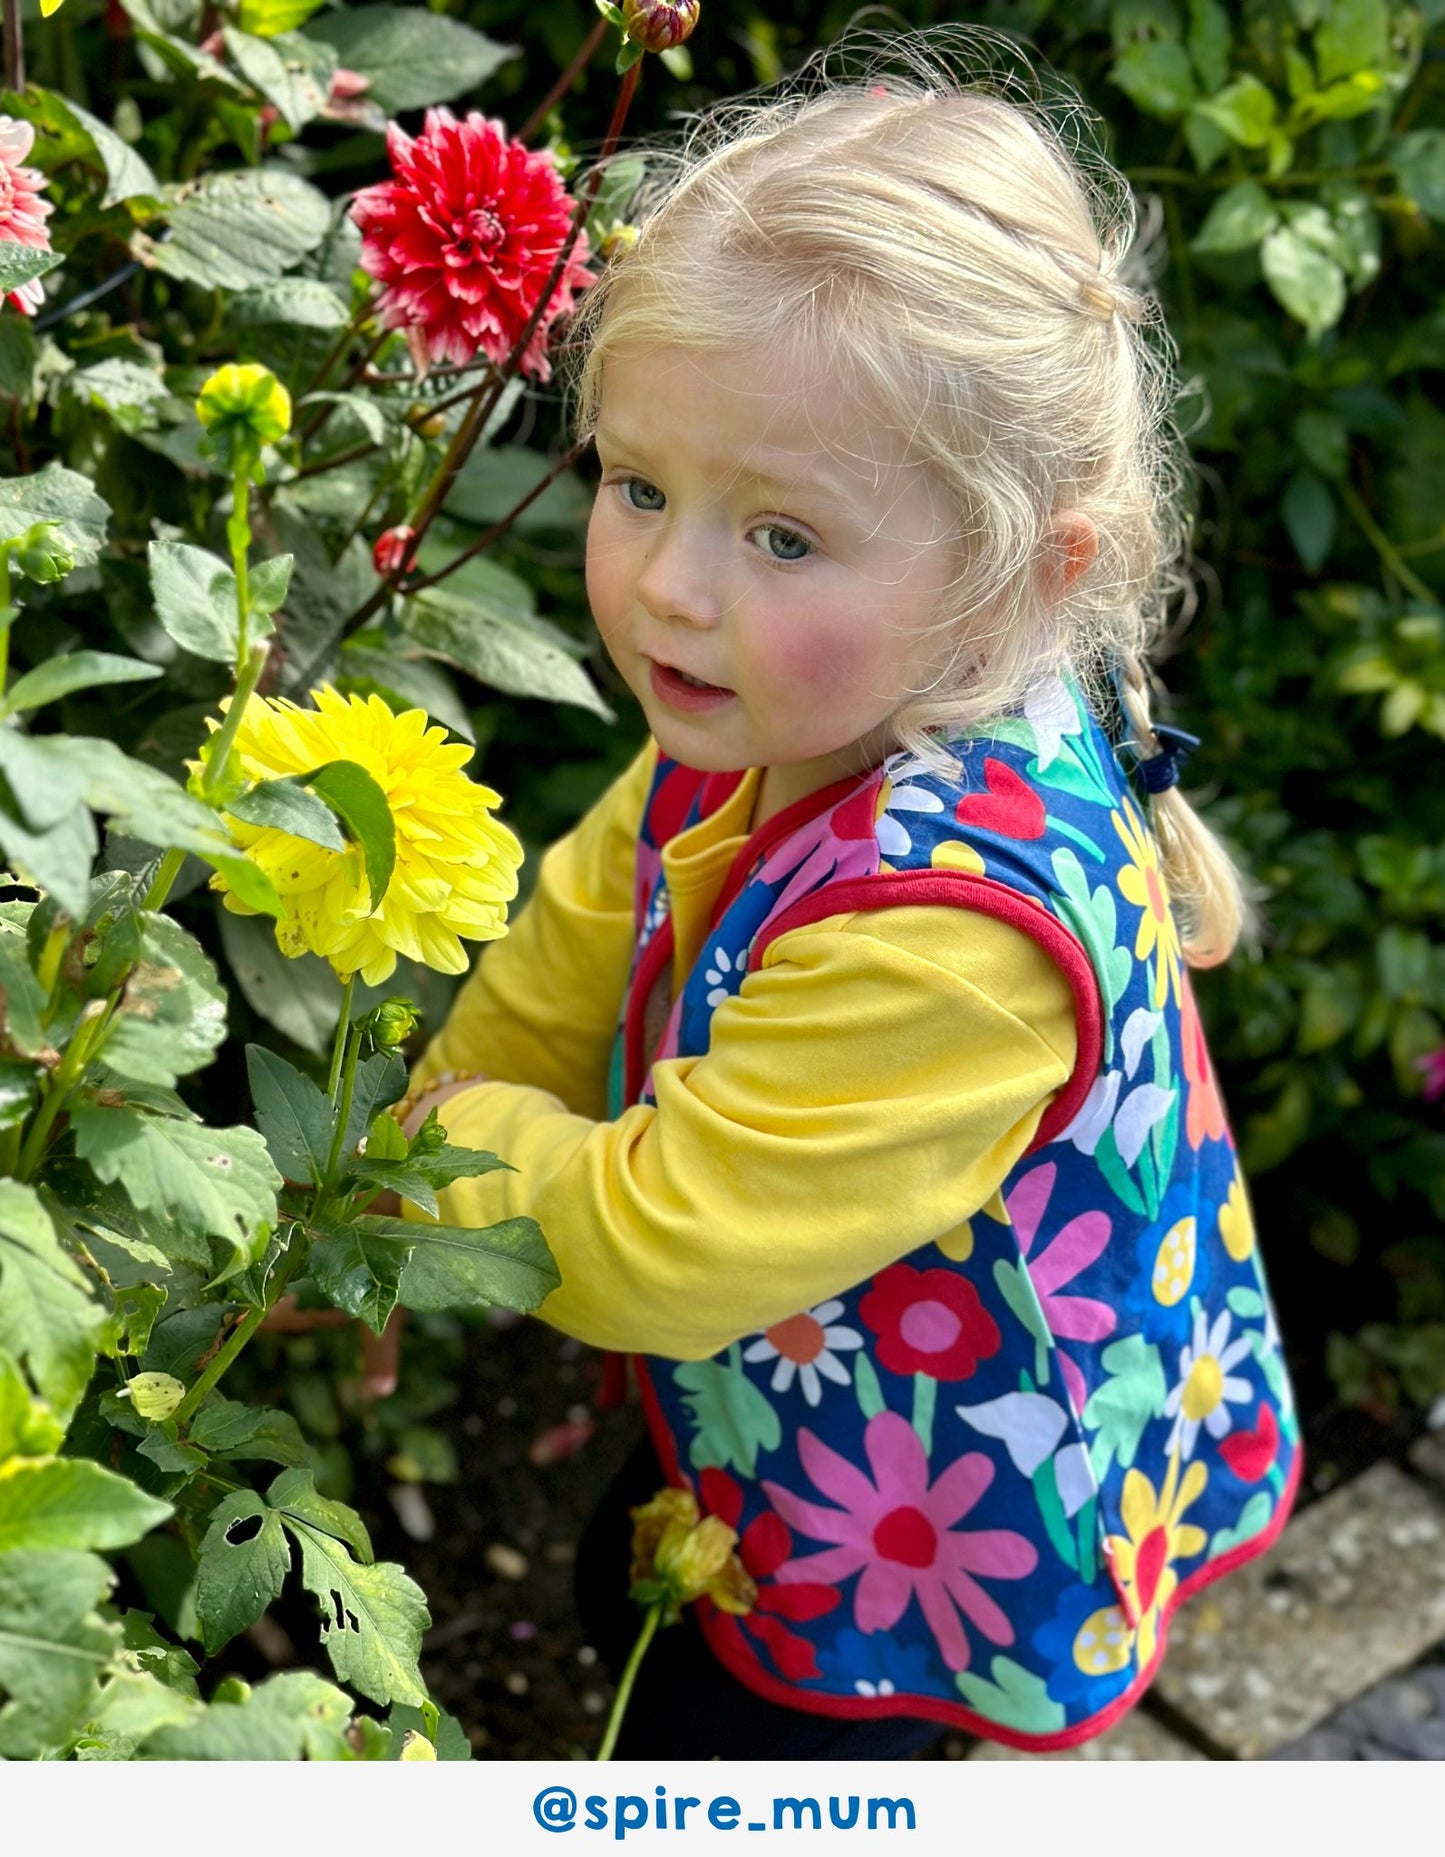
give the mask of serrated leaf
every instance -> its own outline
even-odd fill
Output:
[[[110,511],[89,478],[54,462],[22,478],[0,480],[0,540],[22,537],[37,521],[58,522],[61,538],[78,566],[94,565],[105,540]],[[0,254],[19,248],[0,245]],[[9,287],[0,276],[0,292]]]
[[[0,766],[21,820],[30,830],[43,834],[69,816],[81,802],[85,788],[84,778],[67,756],[65,736],[32,736],[15,729],[0,729]]]
[[[301,1185],[318,1184],[324,1177],[333,1134],[334,1114],[330,1101],[316,1083],[268,1049],[253,1044],[246,1047],[246,1060],[257,1124],[275,1164],[286,1179]]]
[[[314,1226],[306,1265],[318,1288],[339,1307],[380,1334],[398,1299],[399,1278],[411,1251],[387,1239],[374,1237],[355,1225],[332,1227]]]
[[[0,1554],[18,1549],[42,1550],[122,1547],[130,1544],[171,1516],[171,1505],[143,1493],[131,1481],[85,1459],[16,1460],[0,1465]]]
[[[30,1760],[66,1743],[89,1715],[98,1676],[119,1643],[119,1627],[103,1623],[93,1610],[110,1590],[114,1576],[105,1562],[91,1553],[71,1550],[9,1552],[0,1562],[0,1693],[7,1699],[0,1711],[0,1758]]]
[[[260,1460],[294,1468],[310,1468],[313,1458],[295,1419],[288,1413],[213,1396],[195,1417],[188,1431],[193,1442],[220,1458],[238,1461]]]
[[[315,1490],[313,1474],[309,1468],[289,1469],[272,1481],[266,1493],[267,1502],[287,1516],[301,1521],[347,1545],[362,1562],[371,1563],[375,1557],[368,1532],[359,1514],[346,1504],[323,1497]]]
[[[322,799],[340,821],[349,839],[361,847],[367,875],[371,910],[378,909],[388,890],[395,864],[396,829],[385,791],[359,763],[339,759],[298,777]]]
[[[217,1761],[344,1760],[357,1758],[348,1735],[353,1704],[343,1692],[311,1671],[286,1671],[267,1678],[242,1702],[219,1701],[191,1711],[187,1722],[163,1726],[147,1737],[134,1755],[141,1760]]]
[[[32,1058],[47,1046],[48,1040],[41,1016],[46,1006],[46,995],[30,966],[23,936],[0,930],[0,1033],[6,1048]]]
[[[0,241],[0,296],[18,289],[23,285],[43,276],[63,262],[64,254],[20,244],[12,240]]]
[[[253,826],[278,830],[331,850],[343,851],[347,842],[330,807],[321,799],[306,790],[299,777],[280,777],[259,783],[227,804],[226,810],[233,817]]]
[[[232,568],[207,550],[178,542],[152,541],[147,550],[155,613],[168,634],[185,649],[209,660],[233,664],[238,646],[237,582]]]
[[[422,1590],[394,1563],[357,1564],[337,1540],[288,1515],[285,1523],[302,1550],[301,1582],[319,1601],[322,1639],[338,1677],[377,1702],[422,1702],[426,1696],[418,1665],[422,1635],[432,1622]]]
[[[90,1378],[107,1319],[105,1311],[90,1296],[88,1279],[58,1241],[51,1218],[33,1189],[14,1180],[0,1179],[0,1346],[16,1360],[26,1362],[35,1385],[63,1420],[70,1416]]]
[[[363,1217],[358,1223],[376,1234],[413,1247],[412,1255],[402,1274],[400,1299],[405,1306],[420,1311],[497,1305],[527,1311],[536,1309],[561,1279],[540,1229],[532,1219],[516,1218],[478,1229],[437,1226],[422,1222]]]
[[[403,619],[404,635],[423,651],[453,665],[508,695],[548,698],[584,707],[610,720],[612,713],[579,663],[566,649],[569,639],[538,617],[499,604],[492,606],[456,599],[434,588],[405,603]]]
[[[225,1038],[227,999],[212,962],[194,938],[168,916],[149,914],[144,918],[140,959],[127,978],[105,1047],[105,1061],[113,1071],[139,1082],[174,1088],[178,1079],[208,1065]]]
[[[78,1155],[89,1162],[104,1183],[120,1182],[139,1211],[156,1211],[179,1222],[190,1235],[213,1237],[231,1248],[232,1258],[221,1279],[252,1262],[264,1247],[277,1215],[276,1194],[282,1183],[258,1132],[250,1128],[208,1129],[201,1124],[145,1114],[129,1108],[79,1102],[71,1113]]]
[[[280,276],[320,243],[330,227],[331,207],[325,195],[295,174],[277,167],[213,172],[180,188],[166,190],[165,213],[172,236],[162,243],[138,234],[135,248],[143,263],[182,280],[213,288],[243,289]]]
[[[243,1490],[225,1499],[214,1511],[199,1550],[196,1607],[205,1647],[212,1654],[253,1623],[280,1594],[291,1565],[291,1551],[278,1514],[255,1491]]]
[[[515,48],[499,45],[459,21],[414,6],[364,5],[335,10],[311,21],[306,35],[334,46],[342,65],[370,79],[369,95],[388,115],[444,102],[479,87],[503,62],[516,55]]]
[[[318,1056],[327,1052],[340,1010],[341,987],[329,965],[311,954],[292,959],[280,954],[272,925],[263,918],[241,916],[226,910],[217,912],[221,942],[234,977],[249,1006],[301,1048]]]
[[[229,306],[228,321],[237,329],[265,328],[278,325],[338,334],[350,320],[346,304],[328,285],[316,279],[290,276],[256,286],[237,295]]]

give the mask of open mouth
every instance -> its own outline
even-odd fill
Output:
[[[734,693],[726,687],[716,685],[653,659],[651,666],[651,680],[655,693],[665,701],[686,708],[715,705],[730,700]]]

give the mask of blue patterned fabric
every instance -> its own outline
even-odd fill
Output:
[[[903,755],[783,816],[784,832],[749,841],[752,861],[722,895],[716,919],[653,1053],[639,1055],[641,997],[671,949],[661,844],[719,802],[718,780],[661,759],[638,846],[638,945],[623,1027],[630,1026],[634,1068],[707,1051],[713,1011],[740,987],[771,936],[843,908],[894,907],[911,899],[986,910],[1032,934],[1074,984],[1081,1025],[1079,1069],[1031,1148],[984,1211],[961,1205],[958,1227],[819,1306],[740,1340],[705,1363],[644,1363],[648,1408],[657,1443],[675,1477],[738,1530],[743,1560],[759,1585],[755,1611],[703,1616],[710,1643],[731,1669],[762,1694],[830,1714],[921,1714],[1042,1750],[1096,1734],[1138,1697],[1161,1651],[1170,1608],[1195,1587],[1262,1549],[1284,1521],[1298,1471],[1298,1430],[1245,1189],[1206,1048],[1147,818],[1098,722],[1070,682],[1042,683],[1018,713],[950,744],[964,763],[951,783]],[[646,1075],[627,1076],[627,1037],[619,1034],[613,1101],[654,1100]]]

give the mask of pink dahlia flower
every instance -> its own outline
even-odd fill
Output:
[[[34,128],[29,124],[0,114],[0,239],[44,251],[52,250],[45,220],[53,210],[51,204],[40,197],[46,179],[39,171],[22,166],[34,143]],[[25,314],[34,314],[45,299],[40,279],[34,279],[9,292],[7,300]]]
[[[386,143],[396,178],[357,192],[350,213],[363,233],[362,266],[383,286],[378,305],[387,326],[421,331],[431,360],[467,365],[480,353],[495,363],[503,360],[523,332],[570,232],[572,207],[550,154],[507,139],[503,125],[474,112],[460,122],[445,107],[427,111],[423,131],[416,139],[389,124]],[[522,372],[544,380],[551,374],[545,351],[549,325],[573,307],[575,291],[592,281],[584,235],[572,252],[520,363]]]

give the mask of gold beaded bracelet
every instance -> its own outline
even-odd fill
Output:
[[[446,1070],[431,1076],[419,1090],[409,1092],[392,1107],[391,1112],[393,1119],[403,1126],[417,1105],[439,1089],[487,1081],[485,1074],[477,1071],[460,1072]]]

